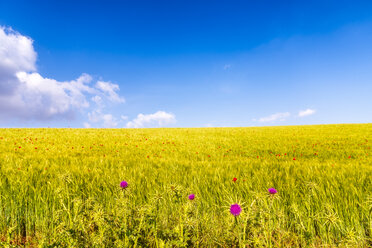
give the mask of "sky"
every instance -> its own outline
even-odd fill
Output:
[[[366,1],[184,1],[38,1],[0,0],[0,127],[142,128],[147,127],[233,127],[349,123],[372,123],[372,1]]]

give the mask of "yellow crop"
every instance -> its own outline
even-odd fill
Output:
[[[372,246],[372,161],[371,156],[372,124],[330,125],[244,128],[186,128],[164,129],[0,129],[0,245],[39,247],[238,247],[317,247],[323,246],[366,247]],[[235,203],[242,207],[241,213],[235,217],[230,212],[230,206]],[[121,181],[129,182],[126,189],[120,187]],[[276,188],[277,194],[269,194],[268,188]],[[195,194],[194,201],[187,198],[191,194]]]

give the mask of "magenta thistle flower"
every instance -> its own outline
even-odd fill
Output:
[[[238,204],[232,204],[230,208],[230,213],[235,216],[236,216],[240,215],[241,211],[242,210],[240,205]]]
[[[268,191],[270,194],[276,194],[277,192],[278,191],[274,188],[269,188]]]
[[[128,182],[127,181],[123,181],[120,183],[120,187],[124,189],[128,187]]]
[[[188,197],[189,200],[194,200],[195,199],[195,195],[194,194],[190,194]]]

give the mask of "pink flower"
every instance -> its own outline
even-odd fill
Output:
[[[230,213],[235,216],[241,215],[240,214],[242,210],[240,205],[238,204],[232,204],[230,208]]]
[[[276,194],[277,192],[278,191],[274,188],[269,188],[268,191],[270,194]]]
[[[128,187],[128,182],[127,181],[123,181],[120,183],[120,187],[124,189]]]

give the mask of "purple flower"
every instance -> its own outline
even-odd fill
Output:
[[[239,204],[232,204],[230,208],[230,213],[235,216],[238,216],[241,212],[242,209],[241,208]]]
[[[194,200],[195,196],[194,194],[190,194],[188,197],[189,200]]]
[[[278,191],[274,188],[269,188],[268,191],[270,194],[276,194],[277,192]]]
[[[123,181],[120,183],[120,187],[124,189],[128,187],[128,182],[127,181]]]

